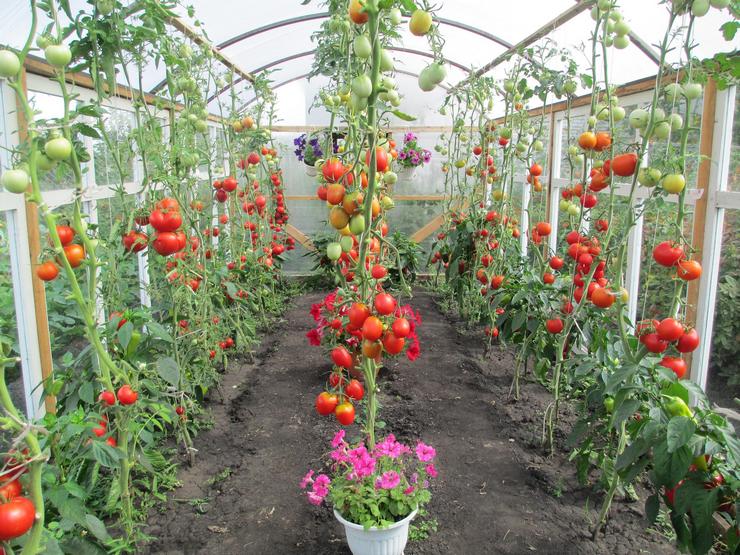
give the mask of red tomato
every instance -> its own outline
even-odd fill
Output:
[[[546,322],[546,328],[549,333],[553,334],[557,334],[563,331],[564,327],[563,321],[559,317],[554,319],[548,319]]]
[[[698,261],[692,260],[681,260],[676,264],[677,268],[676,273],[679,278],[688,281],[692,281],[698,279],[702,273],[702,266]]]
[[[697,331],[693,328],[691,330],[685,331],[678,341],[676,347],[678,351],[682,353],[686,353],[694,351],[698,347],[700,342],[700,338]]]
[[[387,332],[384,336],[382,340],[383,346],[386,351],[391,355],[396,355],[400,353],[403,349],[405,345],[405,339],[397,337],[391,332]]]
[[[682,324],[676,320],[669,317],[661,321],[657,326],[656,330],[660,338],[664,341],[670,342],[677,341],[684,333],[684,328]]]
[[[371,274],[374,279],[382,279],[387,276],[387,269],[384,267],[380,265],[377,264],[372,267]]]
[[[6,500],[8,501],[17,497],[22,493],[22,487],[20,483],[17,479],[4,483],[0,489],[0,500]]]
[[[543,174],[543,170],[542,166],[537,163],[533,163],[529,171],[532,176],[537,177]]]
[[[156,252],[163,256],[167,256],[179,251],[181,242],[177,234],[172,232],[158,232],[155,236],[152,246]]]
[[[392,331],[395,336],[399,338],[404,338],[408,336],[410,332],[410,324],[408,320],[404,317],[400,317],[393,322],[392,327]]]
[[[62,246],[66,246],[72,243],[74,239],[75,233],[73,229],[69,226],[65,225],[58,226],[55,227],[58,235]]]
[[[543,275],[543,282],[546,284],[553,284],[555,281],[555,275],[549,272],[545,272]]]
[[[562,268],[564,264],[564,260],[563,259],[556,256],[553,256],[550,260],[549,264],[552,269],[557,270],[561,269]]]
[[[336,408],[338,404],[338,397],[335,395],[325,391],[319,394],[316,399],[315,404],[316,410],[320,415],[325,416],[333,413]]]
[[[122,239],[124,250],[128,252],[139,252],[145,249],[148,244],[148,237],[146,234],[132,230],[125,234]]]
[[[353,360],[351,355],[347,349],[343,346],[339,346],[334,348],[331,353],[331,358],[335,365],[343,368],[350,369],[353,367]]]
[[[322,170],[322,173],[325,180],[332,183],[336,183],[341,179],[345,172],[344,166],[340,160],[336,158],[332,158],[324,163]]]
[[[651,353],[660,353],[666,350],[668,346],[667,342],[661,339],[657,333],[648,333],[641,336],[640,340]]]
[[[591,300],[594,305],[600,308],[608,308],[614,303],[616,299],[616,295],[611,291],[604,287],[597,287],[593,292],[591,296]]]
[[[172,232],[178,229],[182,224],[182,217],[178,210],[172,210],[164,211],[156,209],[149,214],[149,224],[156,230],[162,232]]]
[[[675,265],[684,257],[684,249],[679,245],[675,245],[668,241],[664,241],[656,246],[653,251],[653,259],[659,264],[666,267],[670,267]]]
[[[384,149],[380,147],[376,147],[376,168],[378,172],[383,172],[387,171],[388,167],[388,154]],[[366,153],[366,163],[369,167],[371,156],[371,152],[369,149]]]
[[[349,324],[352,328],[357,329],[361,328],[367,318],[370,314],[370,310],[365,304],[361,303],[354,303],[350,308],[348,312]]]
[[[377,316],[369,316],[363,324],[362,329],[363,338],[368,341],[376,341],[381,338],[383,331],[383,323]]]
[[[347,426],[353,423],[355,418],[355,410],[353,405],[349,402],[345,402],[338,405],[335,410],[335,416],[338,422],[343,425]]]
[[[85,254],[84,248],[78,244],[71,244],[64,247],[64,252],[67,259],[71,267],[74,268],[79,267],[83,260],[84,260]]]
[[[35,520],[35,508],[33,504],[29,499],[19,496],[0,506],[0,541],[8,541],[23,535],[31,529]]]
[[[222,189],[228,192],[233,192],[237,187],[237,183],[236,179],[232,177],[227,177],[229,178],[224,179],[222,183]]]
[[[118,401],[123,405],[132,405],[136,402],[138,397],[138,393],[132,390],[129,385],[125,385],[118,389],[117,393]]]
[[[389,315],[393,313],[396,307],[396,302],[392,295],[385,293],[381,293],[376,295],[374,304],[375,308],[379,314],[384,315]]]
[[[686,373],[687,369],[687,366],[685,361],[679,357],[664,356],[660,363],[660,365],[670,369],[675,373],[678,379],[682,379]]]
[[[104,390],[99,395],[98,400],[109,406],[113,406],[116,401],[116,397],[112,391]]]
[[[52,261],[47,261],[37,266],[36,273],[39,278],[44,281],[52,281],[58,276],[59,272],[59,268]]]
[[[540,222],[536,224],[536,230],[539,235],[543,237],[548,236],[551,232],[551,224],[547,222]]]
[[[610,170],[617,175],[624,177],[632,176],[636,169],[638,158],[635,153],[626,153],[624,154],[618,155],[613,158],[610,164]]]
[[[353,379],[345,386],[344,391],[347,396],[357,401],[361,400],[364,396],[364,388],[360,382],[356,379]]]

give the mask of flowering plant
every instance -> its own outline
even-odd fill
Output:
[[[317,160],[323,157],[324,153],[321,145],[326,143],[326,132],[319,132],[308,135],[304,133],[293,139],[293,143],[296,148],[294,152],[298,160],[303,161],[306,165],[313,166]],[[335,154],[338,149],[336,138],[332,137],[332,149]]]
[[[432,156],[431,151],[419,146],[417,137],[413,132],[409,132],[404,135],[404,146],[398,154],[398,162],[404,167],[413,168],[422,166],[430,162]]]
[[[345,431],[340,429],[332,440],[330,475],[322,474],[315,475],[311,469],[301,481],[301,488],[306,490],[308,501],[314,505],[320,505],[328,496],[334,508],[348,521],[362,525],[366,530],[371,527],[384,528],[404,518],[430,501],[429,479],[438,477],[434,462],[436,453],[434,448],[419,441],[413,449],[397,440],[391,433],[370,449],[363,443],[351,447],[344,439]]]

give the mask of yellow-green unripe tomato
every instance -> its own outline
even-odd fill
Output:
[[[351,236],[342,236],[339,243],[342,251],[345,252],[350,252],[353,246],[353,241]]]
[[[381,72],[392,72],[394,69],[394,61],[389,51],[385,49],[381,49],[380,58],[380,68]]]
[[[630,126],[636,129],[641,129],[645,128],[649,120],[649,114],[646,110],[637,108],[630,113],[629,120]]]
[[[15,77],[19,73],[21,66],[20,61],[17,55],[13,52],[9,50],[0,50],[0,77],[5,78]]]
[[[358,58],[365,59],[369,58],[372,53],[372,46],[370,40],[367,35],[358,35],[353,42],[353,50],[355,54]]]
[[[327,245],[326,250],[326,255],[329,260],[334,261],[338,260],[341,256],[342,250],[340,243],[332,242]]]
[[[389,171],[384,174],[383,179],[384,183],[389,184],[387,185],[392,185],[396,183],[398,178],[396,173],[392,172],[393,171]]]
[[[402,19],[402,15],[401,10],[397,8],[394,8],[390,10],[389,15],[390,20],[393,25],[398,25],[401,23]]]
[[[49,140],[45,143],[44,148],[45,153],[52,161],[61,161],[66,160],[71,156],[72,148],[70,141],[63,137],[58,137]]]
[[[626,116],[626,112],[624,108],[620,106],[614,106],[611,110],[612,117],[614,122],[618,122],[623,120]]]
[[[685,177],[681,174],[668,174],[663,178],[662,185],[663,189],[670,193],[674,194],[678,194],[684,189],[686,184]]]
[[[702,85],[698,83],[687,83],[682,86],[684,94],[688,99],[695,100],[701,97],[702,93]]]
[[[18,194],[25,192],[29,185],[29,177],[27,172],[22,169],[11,169],[3,172],[0,176],[0,183],[8,192]]]
[[[351,89],[352,93],[358,97],[363,99],[367,99],[371,95],[372,91],[372,82],[369,76],[363,73],[355,77],[352,81],[351,85]]]
[[[349,226],[350,231],[354,235],[360,235],[364,232],[366,228],[365,217],[361,214],[357,214],[350,219]]]
[[[44,53],[46,59],[49,64],[57,68],[64,68],[70,63],[72,56],[70,48],[66,45],[53,45],[46,46]]]

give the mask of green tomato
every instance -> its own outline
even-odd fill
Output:
[[[359,214],[354,216],[350,219],[349,226],[350,231],[354,235],[361,235],[365,231],[366,227],[365,218],[363,214]]]
[[[525,152],[527,149],[527,145],[521,142],[518,142],[516,145],[516,151],[521,154]]]
[[[691,9],[692,14],[696,17],[703,17],[708,13],[710,8],[710,4],[709,0],[693,0],[692,4]]]
[[[7,170],[0,175],[0,183],[8,192],[17,194],[24,193],[27,189],[29,185],[29,177],[27,172],[22,169],[10,169],[12,170]]]
[[[643,129],[647,125],[649,118],[649,114],[646,110],[642,109],[635,109],[630,113],[629,120],[630,126],[636,129]]]
[[[615,400],[611,397],[606,397],[603,402],[604,407],[607,413],[610,414],[613,412],[614,408]]]
[[[687,83],[683,85],[683,90],[684,94],[688,99],[695,100],[701,97],[702,93],[702,85],[698,83]]]
[[[47,156],[43,153],[40,153],[38,157],[37,164],[39,169],[46,172],[52,170],[56,166],[56,162],[52,160]]]
[[[602,11],[606,11],[610,9],[612,6],[612,1],[610,0],[598,0],[597,5],[598,9]]]
[[[373,83],[370,79],[370,76],[364,73],[352,79],[352,94],[360,98],[368,98],[372,94],[373,90]]]
[[[66,67],[70,62],[72,58],[72,54],[70,48],[66,45],[48,45],[44,51],[45,57],[48,63],[53,66],[60,69]]]
[[[679,131],[683,126],[684,122],[682,117],[678,113],[674,113],[669,116],[669,121],[672,131],[675,132]]]
[[[712,7],[719,9],[723,9],[729,6],[731,1],[732,0],[710,0],[710,3]]]
[[[573,145],[570,145],[568,148],[568,155],[572,157],[575,156],[577,156],[579,154],[579,150],[577,146]]]
[[[568,207],[567,211],[570,216],[577,217],[580,213],[580,208],[578,205],[571,203]]]
[[[196,121],[194,125],[197,132],[203,133],[207,132],[208,128],[208,123],[204,120],[199,120],[201,119],[197,120]]]
[[[44,146],[44,151],[49,158],[54,161],[61,161],[66,160],[71,156],[72,148],[70,141],[63,137],[57,137],[46,142]]]
[[[367,108],[368,104],[368,99],[357,96],[356,94],[352,93],[350,96],[350,108],[355,112],[359,112]]]
[[[626,35],[618,35],[613,39],[614,47],[618,49],[626,49],[630,44],[630,38]]]
[[[5,78],[15,77],[19,73],[21,66],[20,61],[17,55],[13,52],[9,50],[0,50],[0,77]]]
[[[96,5],[98,11],[101,15],[106,16],[111,14],[115,6],[115,5],[113,0],[97,0]]]
[[[627,23],[623,21],[618,21],[620,22],[615,23],[614,29],[617,34],[617,35],[621,36],[628,35],[630,31],[630,27]]]
[[[392,72],[394,69],[394,61],[389,51],[385,49],[381,49],[380,56],[380,68],[381,72]]]
[[[626,112],[624,108],[620,106],[614,106],[611,110],[612,117],[614,122],[618,122],[623,120],[626,116]]]
[[[499,133],[500,137],[507,139],[510,139],[512,136],[512,130],[509,128],[505,127],[500,129]]]
[[[339,242],[340,245],[343,252],[349,252],[352,250],[353,246],[353,240],[351,236],[342,236]]]
[[[538,140],[533,143],[532,147],[535,152],[539,152],[543,151],[544,147],[544,145],[542,141]]]
[[[420,73],[418,79],[418,84],[421,90],[425,92],[430,92],[435,88],[437,83],[435,83],[434,76],[428,65]]]
[[[591,128],[595,127],[596,126],[598,121],[596,116],[590,116],[587,121],[588,127]]]
[[[340,244],[336,242],[332,242],[327,245],[326,250],[326,255],[329,260],[334,261],[338,260],[342,254],[342,249]]]
[[[681,85],[676,83],[672,83],[667,85],[664,89],[664,94],[666,99],[669,103],[673,103],[677,102],[680,98],[683,92]]]
[[[564,212],[568,212],[567,211],[571,203],[565,199],[561,199],[559,202],[559,209]]]
[[[681,174],[669,174],[665,176],[662,182],[663,189],[669,193],[676,194],[680,193],[684,189],[686,184],[685,177]]]
[[[514,91],[515,87],[515,82],[512,80],[505,80],[503,84],[503,86],[504,90],[508,93],[512,93]]]
[[[402,15],[401,10],[397,8],[394,8],[390,10],[389,15],[390,20],[393,25],[398,25],[401,23],[402,19]]]
[[[50,39],[48,35],[47,35],[42,34],[37,36],[36,40],[36,44],[41,50],[45,50],[50,44],[52,44]]]
[[[604,39],[603,41],[605,46],[608,47],[609,47],[613,46],[614,42],[614,40],[612,36],[611,35],[607,35]]]
[[[660,180],[662,176],[662,172],[656,168],[641,168],[638,173],[638,181],[642,186],[649,187],[653,187],[657,185]]]
[[[396,183],[398,178],[396,173],[392,172],[393,171],[389,171],[384,174],[383,179],[384,183],[389,184],[387,185],[392,185]]]
[[[435,62],[429,66],[430,76],[435,84],[440,84],[445,79],[447,75],[447,71],[444,65]]]
[[[381,200],[381,206],[383,210],[392,210],[395,206],[395,204],[393,200],[390,196],[384,196]]]
[[[577,84],[574,80],[569,80],[564,83],[563,88],[563,89],[567,94],[571,95],[575,93],[577,89]]]
[[[665,140],[668,139],[671,133],[671,125],[667,122],[664,121],[657,124],[654,128],[653,132],[653,136],[661,140]]]

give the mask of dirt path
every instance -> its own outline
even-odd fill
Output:
[[[537,384],[524,384],[519,404],[507,400],[513,361],[506,351],[496,352],[490,361],[482,360],[482,340],[457,333],[454,323],[440,314],[429,295],[421,292],[411,301],[425,319],[420,329],[423,356],[414,363],[399,358],[384,372],[382,417],[397,436],[410,440],[420,438],[437,448],[439,474],[429,511],[439,524],[439,531],[426,540],[408,545],[406,554],[510,554],[527,553],[590,554],[675,553],[659,534],[644,532],[643,502],[615,504],[606,535],[594,543],[587,535],[588,521],[600,499],[588,488],[580,487],[575,480],[574,465],[561,456],[545,460],[538,444],[547,393]],[[324,295],[310,294],[298,297],[285,313],[285,322],[266,336],[255,364],[231,368],[223,378],[224,402],[211,405],[215,426],[194,441],[199,451],[195,467],[181,469],[182,487],[171,494],[161,513],[150,516],[147,532],[159,538],[142,552],[163,554],[348,554],[341,531],[328,509],[308,506],[297,485],[308,468],[316,468],[337,425],[332,418],[320,418],[312,407],[330,366],[319,348],[308,346],[305,336],[312,323],[307,310]]]

